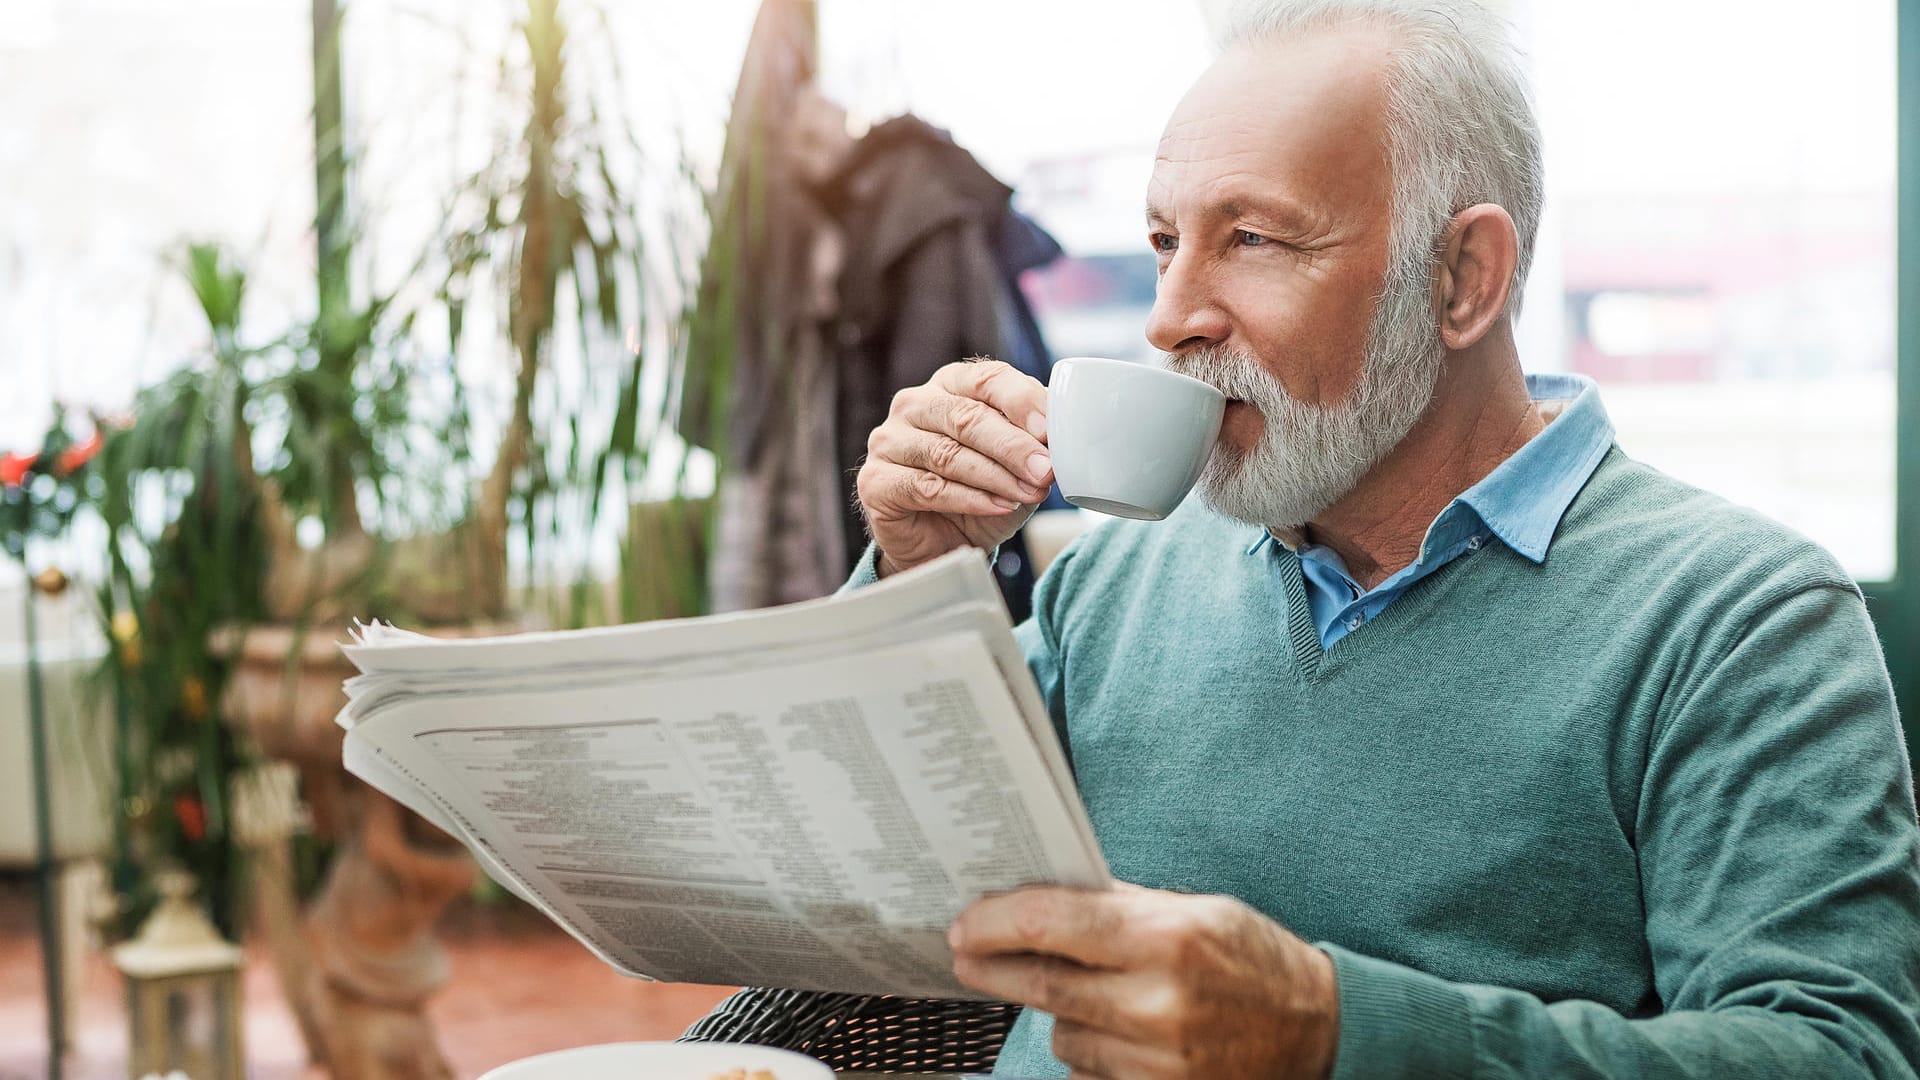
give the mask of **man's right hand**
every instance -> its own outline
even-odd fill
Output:
[[[1046,448],[1046,389],[1040,382],[999,361],[978,360],[950,364],[940,369],[927,384],[899,392],[893,399],[888,419],[872,432],[856,486],[870,532],[880,551],[879,571],[882,576],[918,565],[963,546],[992,549],[1013,536],[1044,498],[1053,478]]]

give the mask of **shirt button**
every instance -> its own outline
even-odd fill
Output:
[[[1363,625],[1364,621],[1363,617],[1357,615],[1348,620],[1346,628],[1350,631],[1354,631],[1358,629]]]
[[[1475,536],[1468,541],[1466,546],[1468,551],[1477,551],[1483,546],[1483,541],[1481,537]]]

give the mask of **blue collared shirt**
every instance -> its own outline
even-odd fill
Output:
[[[1486,477],[1454,499],[1429,526],[1417,559],[1368,590],[1359,586],[1333,548],[1311,543],[1291,543],[1265,530],[1248,551],[1252,556],[1277,539],[1299,555],[1311,611],[1324,649],[1374,618],[1410,586],[1455,559],[1477,551],[1494,539],[1537,564],[1544,562],[1552,538],[1565,511],[1614,442],[1614,430],[1591,379],[1576,375],[1527,375],[1529,394],[1537,402],[1565,401],[1561,414]]]

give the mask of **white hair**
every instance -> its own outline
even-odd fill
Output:
[[[1240,0],[1231,9],[1216,42],[1223,49],[1358,24],[1382,26],[1394,36],[1386,78],[1392,190],[1390,266],[1385,293],[1415,289],[1423,299],[1429,294],[1433,261],[1453,216],[1469,206],[1492,202],[1510,215],[1518,235],[1518,257],[1506,311],[1517,318],[1541,216],[1543,175],[1540,136],[1518,52],[1503,20],[1472,0]]]

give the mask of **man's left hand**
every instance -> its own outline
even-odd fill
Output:
[[[981,899],[961,914],[950,931],[957,979],[976,990],[1054,1014],[1053,1053],[1079,1077],[1107,1080],[1190,1080],[1235,1077],[1321,1079],[1330,1073],[1338,1036],[1338,998],[1330,957],[1245,904],[1229,897],[1185,895],[1118,883],[1103,891],[1041,886]]]

